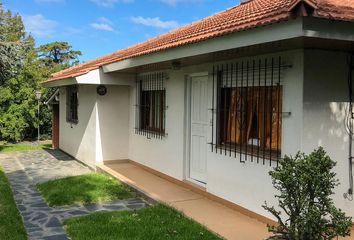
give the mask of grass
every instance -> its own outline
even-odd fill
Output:
[[[44,144],[36,145],[38,144],[27,142],[29,143],[20,143],[16,144],[3,142],[0,141],[0,153],[5,152],[10,152],[25,151],[29,151],[45,149],[49,149],[51,148],[51,144]]]
[[[161,240],[221,240],[221,238],[209,231],[204,227],[196,222],[186,217],[179,212],[162,204],[158,204],[153,206],[135,211],[131,211],[96,213],[82,217],[69,219],[64,222],[66,230],[72,240],[107,240],[111,239],[120,240],[144,240],[148,239]]]
[[[23,223],[14,201],[13,197],[12,192],[7,179],[4,173],[0,167],[0,233],[1,239],[22,240],[28,239],[24,228]]]
[[[72,205],[78,203],[89,203],[119,199],[125,199],[135,197],[135,192],[117,180],[105,174],[93,173],[84,175],[54,180],[43,183],[37,185],[37,187],[49,205],[55,207],[68,205]]]

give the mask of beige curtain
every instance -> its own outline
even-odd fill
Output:
[[[229,142],[239,144],[248,144],[248,141],[252,138],[258,138],[260,141],[260,147],[273,150],[281,149],[281,123],[282,101],[282,90],[281,86],[274,86],[272,87],[256,87],[245,89],[247,88],[235,88],[230,91],[230,110],[226,119],[227,123],[226,136],[225,142]],[[257,136],[253,136],[255,132]]]

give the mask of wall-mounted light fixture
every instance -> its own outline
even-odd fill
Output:
[[[179,61],[173,61],[172,64],[172,69],[175,70],[180,70],[181,68],[181,62]]]
[[[101,85],[97,87],[97,94],[101,96],[103,96],[107,94],[107,87],[103,85]]]

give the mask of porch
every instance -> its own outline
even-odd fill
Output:
[[[97,166],[98,170],[103,171],[115,177],[121,181],[136,189],[148,197],[155,201],[165,203],[181,211],[187,216],[204,225],[208,228],[226,239],[235,240],[252,240],[265,239],[269,234],[266,227],[268,220],[257,215],[252,216],[252,212],[248,212],[240,207],[239,212],[236,206],[228,206],[221,201],[216,196],[213,200],[213,195],[205,193],[203,189],[190,183],[182,182],[169,177],[163,174],[132,161],[128,160],[126,161],[108,161],[101,165]],[[344,238],[350,240],[354,240],[354,225],[352,231],[352,236]]]
[[[189,217],[206,226],[211,230],[217,233],[227,239],[244,240],[264,239],[269,235],[266,228],[266,223],[260,221],[245,214],[235,210],[209,198],[200,192],[204,190],[192,185],[190,187],[184,186],[183,182],[179,183],[172,179],[167,179],[163,176],[133,162],[129,161],[119,161],[115,163],[112,161],[99,166],[98,168],[117,178],[121,181],[137,189],[154,200],[168,204],[181,211]]]

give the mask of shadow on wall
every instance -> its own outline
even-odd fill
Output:
[[[331,120],[331,121],[340,125],[342,125],[342,127],[338,126],[337,128],[333,127],[329,129],[328,128],[330,136],[335,136],[343,140],[343,142],[348,143],[349,139],[350,128],[349,125],[352,120],[351,117],[351,113],[349,103],[337,103],[333,102],[329,104],[329,107],[332,113]]]
[[[341,199],[343,193],[347,192],[349,185],[348,176],[350,167],[348,162],[349,152],[349,131],[348,124],[351,120],[351,116],[349,110],[349,103],[345,102],[331,102],[327,103],[306,103],[305,108],[304,138],[303,141],[304,151],[307,153],[311,151],[318,146],[322,146],[333,160],[337,162],[337,166],[335,168],[340,184],[336,189],[337,194],[336,197],[337,201]]]
[[[348,76],[347,53],[317,50],[305,50],[305,69],[304,92],[304,126],[303,141],[302,145],[305,152],[310,152],[315,148],[322,145],[332,157],[337,161],[338,156],[342,156],[347,159],[348,152],[343,150],[348,150],[348,145],[349,138],[346,125],[348,117],[348,104],[349,106],[347,76]]]
[[[89,165],[93,166],[95,165],[96,145],[96,112],[95,108],[96,104],[96,97],[95,86],[80,86],[79,91],[79,101],[78,114],[79,122],[76,124],[71,124],[66,121],[66,104],[62,104],[60,108],[62,113],[61,116],[60,121],[64,121],[60,125],[60,147],[61,149],[79,160],[84,162]],[[66,103],[65,90],[60,93],[62,103]]]
[[[129,126],[130,104],[129,94],[130,88],[129,86],[107,86],[108,90],[107,94],[104,96],[98,96],[97,99],[98,124],[100,137],[101,141],[97,143],[102,152],[101,152],[98,160],[123,160],[128,159],[129,139]]]
[[[348,103],[342,102],[320,103],[305,103],[304,118],[304,132],[303,147],[305,152],[310,152],[319,146],[323,146],[325,149],[334,159],[341,155],[347,157],[347,153],[349,142],[349,130],[347,125],[350,118]]]

